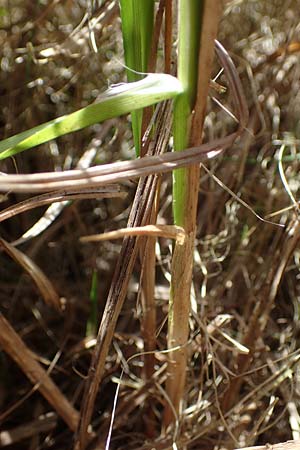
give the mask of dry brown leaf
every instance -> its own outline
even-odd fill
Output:
[[[13,246],[3,239],[0,238],[0,247],[18,264],[19,264],[32,279],[35,283],[39,290],[43,298],[48,305],[53,307],[57,310],[61,311],[62,307],[62,303],[60,297],[53,286],[51,282],[37,265],[26,255],[21,251]]]

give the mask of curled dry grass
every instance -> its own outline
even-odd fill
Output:
[[[93,431],[91,448],[105,448],[117,384],[119,388],[110,448],[142,449],[169,448],[175,436],[178,448],[229,448],[277,442],[299,437],[299,360],[298,343],[299,301],[298,270],[299,262],[298,183],[299,161],[299,1],[229,1],[220,29],[219,40],[230,50],[241,77],[250,113],[247,130],[226,154],[213,160],[202,174],[195,260],[190,340],[187,344],[190,360],[184,412],[175,429],[165,436],[160,434],[162,407],[168,400],[164,394],[167,302],[170,264],[170,241],[163,237],[158,239],[156,284],[157,320],[157,351],[155,355],[155,372],[151,380],[143,380],[143,342],[140,331],[140,306],[136,299],[140,266],[136,264],[109,353],[104,362],[104,373],[92,414]],[[74,201],[43,234],[23,244],[21,249],[44,273],[56,292],[66,299],[65,312],[61,315],[45,304],[33,283],[17,263],[1,252],[1,312],[16,332],[43,374],[51,380],[72,406],[76,423],[95,340],[85,334],[89,311],[88,299],[93,269],[98,271],[99,318],[103,312],[120,246],[114,240],[95,245],[79,243],[79,237],[125,227],[135,186],[131,180],[121,187],[129,193],[126,197]],[[50,3],[48,7],[32,8],[32,2],[15,2],[8,15],[1,18],[1,99],[4,105],[1,118],[3,138],[81,107],[95,98],[108,83],[122,80],[122,68],[113,57],[121,53],[118,12],[115,1],[96,4],[93,12],[84,4]],[[53,412],[54,405],[46,395],[38,393],[40,381],[33,377],[26,378],[11,358],[2,352],[0,363],[1,447],[13,441],[13,448],[52,449],[69,448],[74,436],[74,421],[69,429]],[[95,164],[129,158],[130,135],[127,122],[124,118],[110,123],[103,135],[101,126],[69,136],[1,163],[1,172],[14,174],[53,171],[75,167],[86,147],[96,149]],[[209,112],[206,119],[205,140],[222,139],[237,128],[233,118],[215,104],[214,96],[227,108],[233,107],[229,88],[226,93],[211,92]],[[14,242],[39,219],[45,209],[30,209],[1,223],[1,237],[8,242]],[[162,180],[159,224],[171,224],[170,179],[165,175]],[[3,199],[3,209],[12,209],[26,197],[18,192]],[[99,50],[97,55],[90,50],[94,39]],[[220,85],[226,85],[226,78],[221,74]],[[86,11],[86,20],[76,28]]]

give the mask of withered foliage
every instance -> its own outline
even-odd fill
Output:
[[[157,238],[155,291],[157,323],[155,371],[151,379],[146,379],[143,354],[145,330],[141,330],[142,312],[139,280],[143,265],[142,254],[135,264],[125,301],[120,314],[93,411],[88,449],[103,449],[112,426],[109,449],[169,449],[175,441],[179,449],[225,449],[284,441],[300,437],[299,335],[300,295],[299,272],[299,225],[300,63],[300,0],[233,0],[226,3],[218,38],[231,55],[241,79],[250,115],[242,136],[223,154],[206,163],[201,172],[193,289],[190,339],[187,345],[190,358],[182,417],[178,418],[175,429],[161,431],[163,408],[167,401],[164,389],[166,377],[166,328],[171,250],[171,241],[165,236]],[[0,214],[1,251],[0,256],[0,421],[0,447],[19,449],[69,449],[74,445],[86,379],[95,345],[91,296],[93,274],[97,275],[96,322],[101,320],[121,246],[121,240],[82,243],[80,237],[126,227],[136,188],[135,179],[99,192],[69,193],[69,197],[40,197],[32,209],[27,194],[6,192],[1,198],[1,210],[19,207],[18,214]],[[94,101],[110,85],[124,80],[119,11],[117,1],[39,2],[15,1],[0,3],[0,135],[2,139],[82,107]],[[129,119],[122,117],[64,137],[0,162],[0,172],[9,174],[59,171],[134,158]],[[211,87],[205,130],[205,143],[231,134],[237,127],[236,118],[231,114],[233,101],[225,74],[221,73]],[[161,177],[158,224],[171,225],[171,178],[168,174]],[[43,230],[27,232],[44,215],[48,201],[69,202],[47,214]],[[215,75],[221,67],[216,59]]]

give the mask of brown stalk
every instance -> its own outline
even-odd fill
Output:
[[[141,256],[142,267],[140,279],[140,294],[142,310],[141,325],[141,332],[144,344],[144,361],[143,374],[145,382],[152,379],[155,372],[155,357],[154,353],[156,348],[156,335],[157,319],[155,299],[154,295],[155,289],[155,264],[156,260],[155,247],[156,238],[152,237],[146,237],[142,245],[143,253]],[[153,409],[153,403],[154,399],[150,394],[144,415],[145,421],[146,435],[151,438],[155,433],[155,417]],[[157,213],[159,185],[150,219],[150,223],[156,223]]]
[[[81,417],[75,445],[76,450],[84,450],[88,442],[88,428],[91,422],[96,397],[101,379],[102,379],[106,357],[109,351],[110,345],[117,321],[120,312],[126,295],[128,284],[138,252],[139,246],[139,238],[134,236],[124,237],[124,239],[120,254],[114,274],[102,319],[99,329],[95,349],[93,355],[85,388],[81,409]],[[157,175],[152,175],[140,179],[128,222],[129,227],[141,226],[147,224],[149,220],[155,195],[158,179]],[[170,128],[170,123],[165,122],[171,114],[167,112],[171,106],[169,102],[165,102],[157,108],[164,110],[162,117],[162,122],[157,124],[155,132],[153,145],[150,145],[149,152],[164,152],[168,143],[168,137],[161,141],[162,130]]]
[[[140,257],[142,265],[140,280],[140,288],[142,311],[141,328],[144,344],[144,377],[146,382],[150,380],[154,373],[155,358],[154,353],[156,346],[156,308],[154,295],[155,285],[155,262],[156,258],[155,251],[155,238],[149,234],[141,241],[140,253]],[[156,191],[151,213],[149,220],[149,224],[156,224],[159,205],[160,177],[157,182]],[[147,429],[148,436],[153,436],[154,432],[154,422],[155,418],[150,403],[145,414],[147,418],[145,425]],[[169,141],[170,127],[161,130],[161,134],[158,138],[164,146]],[[171,123],[171,107],[167,112],[168,116],[164,119],[163,116],[157,117],[157,122],[162,123],[165,119],[167,123]],[[162,1],[158,13],[164,6]],[[160,113],[166,113],[161,108]],[[155,227],[155,225],[147,225],[151,227]],[[162,16],[159,16],[161,21]]]
[[[0,345],[5,352],[11,357],[34,385],[34,388],[39,390],[45,399],[51,404],[58,414],[67,424],[72,431],[76,431],[79,421],[79,414],[69,402],[46,372],[37,361],[37,356],[28,348],[24,342],[11,326],[2,314],[0,314]]]
[[[104,372],[105,360],[109,350],[114,331],[126,294],[128,284],[138,252],[138,238],[130,236],[131,237],[125,237],[123,243],[112,281],[98,333],[97,340],[85,387],[80,416],[81,418],[79,426],[75,449],[85,450],[88,441],[88,430],[92,417],[96,397],[101,380]],[[128,222],[128,226],[134,226],[146,223],[152,201],[151,195],[151,186],[154,181],[153,176],[140,179],[136,195]]]
[[[181,412],[185,386],[187,367],[187,346],[189,330],[190,296],[194,255],[194,243],[197,226],[196,222],[200,173],[199,164],[189,166],[186,178],[187,182],[186,192],[190,193],[186,197],[183,227],[186,233],[186,240],[182,243],[176,242],[172,260],[171,282],[171,294],[173,301],[173,307],[169,314],[168,348],[181,346],[181,348],[171,352],[168,367],[169,376],[167,382],[166,391],[170,401],[166,406],[164,414],[164,425],[166,429],[170,423],[175,422],[174,411],[178,416]],[[222,1],[216,0],[204,2],[204,9],[202,17],[202,26],[199,47],[197,93],[192,120],[190,135],[190,146],[201,146],[203,125],[206,111],[206,106],[214,57],[214,49],[218,26],[222,11]]]
[[[24,201],[5,210],[0,213],[0,222],[5,219],[39,206],[42,206],[51,203],[50,207],[46,209],[42,216],[19,238],[13,242],[14,246],[18,245],[36,237],[47,229],[52,224],[68,203],[69,200],[73,200],[81,198],[100,198],[109,197],[110,192],[113,196],[118,194],[118,187],[108,186],[102,189],[84,188],[75,189],[69,192],[61,191],[52,192],[30,199]],[[84,170],[91,166],[93,160],[96,154],[96,142],[92,139],[90,145],[82,155],[76,165],[76,169]],[[97,144],[102,142],[114,123],[113,121],[107,121],[101,128],[97,138]]]
[[[156,346],[156,308],[154,295],[155,285],[155,262],[156,258],[155,251],[155,238],[151,237],[146,237],[141,240],[140,251],[140,258],[142,267],[140,277],[140,291],[139,291],[142,309],[141,324],[141,329],[144,345],[144,369],[143,373],[145,382],[151,379],[154,373],[155,358],[154,353]],[[163,17],[165,10],[165,0],[160,0],[156,16],[150,56],[148,66],[148,72],[156,72],[156,67],[158,47]],[[155,417],[151,403],[151,397],[144,413],[146,433],[148,437],[153,437],[155,432]],[[159,177],[157,184],[155,196],[149,221],[150,225],[156,223],[159,205],[159,194],[161,181]],[[151,122],[151,118],[153,107],[144,109],[142,133],[146,128],[146,124],[148,127]],[[147,152],[147,148],[150,142],[148,138],[142,147],[142,157]],[[163,118],[158,118],[158,122]],[[167,132],[169,137],[169,129]]]
[[[153,380],[153,376],[155,372],[155,361],[156,339],[157,319],[155,298],[154,294],[155,290],[155,265],[156,261],[155,244],[157,235],[155,233],[160,227],[152,224],[156,224],[159,205],[159,198],[161,179],[160,176],[157,183],[156,191],[150,218],[148,228],[150,227],[149,233],[145,233],[141,243],[140,254],[141,263],[140,288],[140,299],[142,308],[141,329],[144,345],[144,366],[143,374],[145,383]],[[153,438],[155,434],[155,422],[156,420],[153,407],[157,401],[150,394],[144,413],[146,434],[149,438]],[[165,230],[161,230],[163,234]]]

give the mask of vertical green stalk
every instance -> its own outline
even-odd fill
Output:
[[[168,404],[165,409],[164,420],[165,428],[177,418],[173,415],[179,416],[182,409],[187,368],[187,346],[189,334],[190,295],[192,279],[193,259],[200,172],[199,166],[192,167],[175,171],[173,177],[173,211],[175,224],[184,228],[186,233],[185,243],[176,243],[173,251],[168,326],[168,346],[170,350],[168,366],[168,375],[166,389],[172,408]],[[176,99],[174,114],[174,151],[180,151],[189,146],[199,145],[201,140],[210,76],[214,54],[214,42],[222,9],[222,0],[188,0],[179,0],[178,9],[178,31],[179,35],[178,56],[178,77],[184,87],[184,93]]]
[[[120,0],[120,8],[122,24],[123,43],[125,56],[125,63],[127,67],[127,77],[129,82],[138,80],[143,77],[134,71],[147,73],[148,62],[150,54],[154,20],[154,0]],[[142,118],[143,110],[138,110],[131,113],[132,121],[132,125],[136,154],[138,157],[140,153],[141,139]]]
[[[188,147],[189,143],[190,117],[195,100],[197,91],[197,83],[198,63],[199,45],[201,26],[203,0],[190,0],[187,2],[183,0],[179,0],[178,11],[178,31],[179,35],[178,54],[178,72],[177,77],[181,81],[184,92],[176,99],[174,110],[174,151],[180,151]],[[185,219],[185,200],[187,193],[187,169],[181,169],[174,171],[173,180],[173,211],[175,224],[179,226],[184,226]]]
[[[170,292],[168,326],[168,348],[175,350],[170,352],[168,365],[167,394],[174,409],[167,405],[164,416],[164,426],[166,427],[175,420],[174,413],[180,414],[182,400],[184,396],[184,390],[187,366],[186,344],[188,339],[189,329],[188,323],[190,310],[190,291],[192,278],[194,233],[195,227],[195,213],[197,202],[198,190],[194,199],[193,211],[186,211],[187,198],[191,195],[189,183],[189,169],[179,169],[173,173],[173,211],[175,225],[182,226],[188,234],[183,244],[175,244],[172,261],[172,275]],[[174,107],[174,151],[181,151],[189,146],[190,138],[191,116],[197,93],[197,81],[199,48],[203,1],[199,0],[179,0],[178,7],[178,78],[181,82],[183,87],[183,93],[176,99]]]

